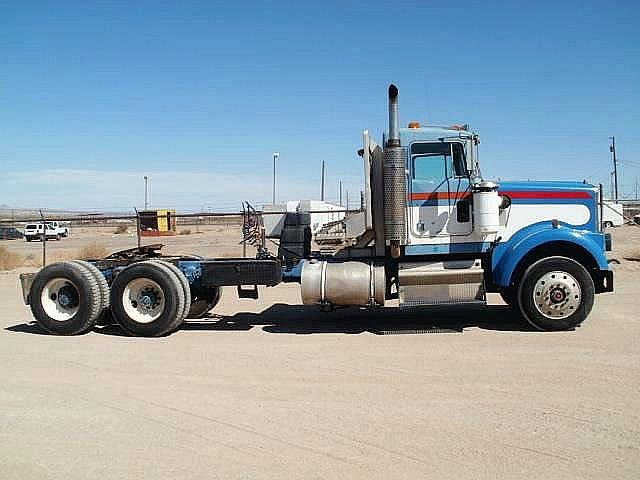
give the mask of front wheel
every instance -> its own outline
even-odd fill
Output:
[[[570,330],[581,324],[589,314],[593,306],[595,293],[594,283],[589,273],[581,264],[569,258],[559,256],[541,259],[530,266],[524,273],[518,292],[518,301],[521,312],[527,321],[537,329],[550,331],[557,330]]]

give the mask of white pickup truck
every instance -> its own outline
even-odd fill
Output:
[[[69,228],[55,221],[51,221],[44,224],[40,223],[27,224],[24,231],[25,241],[30,242],[33,240],[43,240],[44,225],[46,225],[46,239],[52,239],[59,240],[62,238],[69,236]]]

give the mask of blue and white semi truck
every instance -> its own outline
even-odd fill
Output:
[[[465,126],[443,127],[423,126],[413,122],[406,128],[399,128],[398,91],[394,85],[389,86],[389,129],[379,146],[365,130],[360,154],[364,165],[364,210],[346,221],[352,242],[329,256],[313,252],[308,213],[288,213],[277,229],[266,233],[279,239],[278,253],[270,253],[262,241],[255,258],[224,259],[162,256],[155,247],[142,247],[92,261],[72,261],[48,265],[36,274],[21,275],[23,295],[40,327],[55,334],[77,334],[89,331],[106,312],[131,335],[156,336],[172,333],[185,319],[203,316],[218,303],[222,286],[236,286],[239,296],[257,298],[258,285],[274,286],[282,282],[300,283],[302,302],[328,308],[343,306],[373,308],[486,303],[488,292],[497,292],[522,317],[540,331],[574,329],[589,316],[596,294],[613,291],[613,274],[605,257],[611,241],[602,231],[599,192],[594,185],[576,182],[491,182],[481,177],[478,155],[479,136]],[[252,221],[249,230],[261,223]]]

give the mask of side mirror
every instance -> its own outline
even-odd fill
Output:
[[[499,208],[503,210],[508,208],[510,207],[512,202],[510,197],[506,195],[500,195],[501,201]]]

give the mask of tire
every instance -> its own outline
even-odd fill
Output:
[[[610,221],[606,221],[603,226],[605,227],[603,228],[609,228],[613,227],[613,223]]]
[[[518,292],[518,298],[520,310],[526,320],[537,329],[546,331],[569,330],[579,326],[588,316],[593,306],[595,294],[594,282],[589,273],[581,264],[570,258],[557,256],[541,259],[530,266],[524,273]]]
[[[152,261],[144,261],[130,265],[119,274],[112,283],[111,290],[111,310],[115,319],[128,333],[138,336],[161,336],[175,330],[182,321],[185,307],[185,300],[183,287],[174,272],[163,264]]]
[[[202,318],[217,305],[221,297],[222,291],[222,287],[214,287],[210,288],[204,288],[195,290],[192,297],[192,301],[187,318],[193,319]]]
[[[56,241],[60,241],[61,239],[61,238],[60,234],[56,234],[55,239]]]
[[[92,328],[101,312],[102,301],[100,288],[91,273],[80,265],[70,262],[63,262],[49,265],[41,270],[34,279],[30,293],[30,306],[34,317],[39,326],[48,332],[61,335],[73,335],[83,333]]]
[[[153,259],[149,261],[158,263],[165,266],[171,270],[179,281],[183,289],[184,294],[185,298],[185,304],[184,309],[182,315],[183,320],[187,317],[191,303],[191,291],[189,283],[186,277],[179,268],[170,262],[158,259]]]
[[[81,266],[90,272],[92,276],[95,280],[98,285],[100,290],[101,300],[101,316],[110,306],[110,289],[107,280],[101,272],[96,266],[89,262],[81,260],[75,260],[71,262]]]

